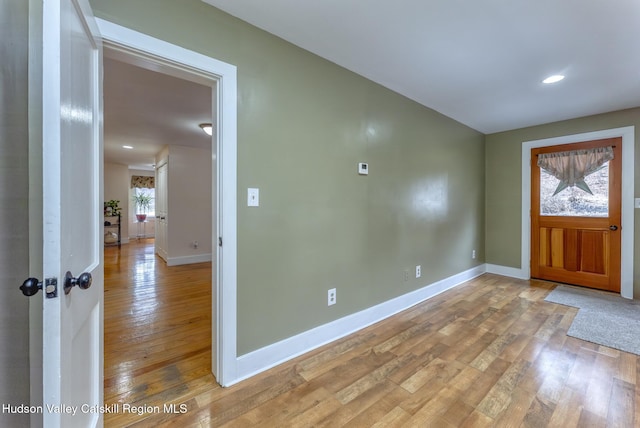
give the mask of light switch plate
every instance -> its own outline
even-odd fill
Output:
[[[640,208],[640,198],[635,198],[634,201],[634,207],[636,208]]]
[[[259,189],[257,188],[248,188],[248,202],[247,202],[249,207],[258,207],[259,205]]]

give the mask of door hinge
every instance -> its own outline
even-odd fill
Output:
[[[222,237],[219,237],[219,243],[218,241],[219,247],[222,247]]]
[[[58,297],[58,295],[57,278],[53,277],[54,278],[46,278],[45,281],[45,290],[46,298],[54,298]]]

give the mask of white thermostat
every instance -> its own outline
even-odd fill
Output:
[[[359,163],[358,166],[358,173],[361,175],[368,175],[368,164],[366,163]]]

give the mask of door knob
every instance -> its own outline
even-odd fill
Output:
[[[19,288],[25,296],[29,297],[35,295],[38,291],[42,289],[42,282],[35,278],[27,278]]]
[[[611,231],[615,231],[618,230],[618,226],[616,225],[610,225],[609,228]]]
[[[30,297],[36,294],[39,290],[43,289],[43,282],[36,278],[31,277],[25,280],[19,288],[25,296]],[[54,278],[47,278],[44,285],[45,293],[47,298],[53,298],[57,297],[57,280]]]
[[[64,290],[65,294],[69,294],[72,288],[77,285],[80,289],[87,289],[91,286],[92,280],[92,275],[87,272],[82,273],[78,278],[72,277],[74,276],[68,270],[65,275]]]

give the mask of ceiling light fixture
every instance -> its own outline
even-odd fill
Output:
[[[122,147],[125,149],[133,149],[133,147],[129,145],[123,145]]]
[[[543,83],[548,84],[555,83],[560,81],[564,79],[566,77],[563,75],[552,75],[543,80]]]
[[[199,125],[204,132],[208,135],[211,136],[212,134],[212,124],[210,123],[203,123]]]

